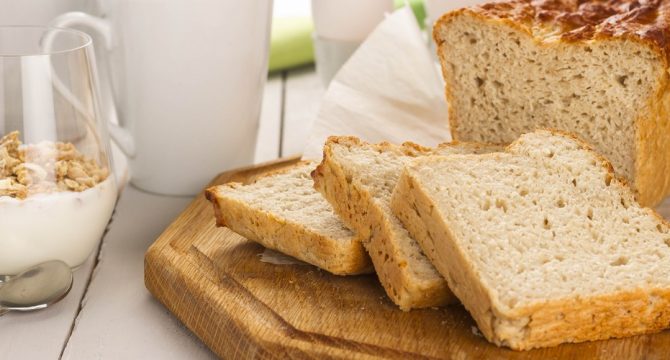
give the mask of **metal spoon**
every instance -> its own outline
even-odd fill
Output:
[[[73,281],[73,276],[71,268],[65,263],[61,261],[50,261],[34,266],[15,276],[2,278],[4,282],[0,282],[0,315],[12,310],[17,311],[31,311],[45,308],[57,302],[65,297],[70,291]]]

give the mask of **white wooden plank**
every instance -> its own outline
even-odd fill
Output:
[[[184,197],[172,197],[147,194],[129,185],[125,190],[117,207],[117,213],[101,250],[101,259],[95,271],[86,297],[82,303],[82,309],[77,319],[71,338],[64,351],[63,359],[207,359],[214,358],[213,354],[155,299],[146,290],[143,280],[143,259],[145,251],[163,230],[192,199]]]
[[[74,281],[72,289],[65,299],[49,308],[43,310],[27,313],[10,312],[0,318],[0,359],[58,359],[72,327],[85,288],[92,270],[95,253],[74,273]]]
[[[255,162],[256,164],[272,160],[279,157],[279,151],[281,126],[283,86],[283,78],[281,74],[276,74],[269,77],[266,84],[264,92],[263,103],[261,111],[257,141],[256,145]]]
[[[301,154],[305,146],[320,105],[322,97],[325,91],[313,67],[309,67],[296,70],[290,71],[286,81],[285,92],[284,119],[282,149],[282,156],[288,156]]]

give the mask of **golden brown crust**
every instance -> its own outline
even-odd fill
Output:
[[[667,60],[670,35],[670,0],[649,0],[645,1],[635,0],[508,0],[499,2],[493,2],[470,8],[458,10],[443,17],[441,22],[460,13],[467,12],[488,18],[512,23],[516,27],[536,36],[546,36],[557,37],[566,41],[579,41],[610,38],[625,38],[637,40],[649,44],[660,52]]]
[[[639,202],[646,206],[654,206],[660,203],[670,191],[670,135],[670,87],[670,81],[668,72],[664,71],[656,94],[651,97],[649,106],[650,112],[648,116],[642,116],[636,120],[636,141],[637,147],[635,165],[635,188],[639,191]]]

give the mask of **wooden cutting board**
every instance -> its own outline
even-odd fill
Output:
[[[338,277],[304,264],[276,265],[260,261],[264,249],[225,228],[215,228],[212,206],[201,195],[173,222],[148,250],[145,260],[145,283],[150,292],[157,298],[213,351],[223,358],[360,358],[553,359],[599,358],[603,359],[656,358],[661,359],[670,357],[670,331],[632,338],[564,345],[552,348],[517,352],[489,344],[478,332],[474,322],[461,305],[403,312],[390,302],[374,275]],[[235,181],[251,181],[260,174],[296,164],[297,159],[288,159],[261,166],[223,173],[214,180],[213,184]]]

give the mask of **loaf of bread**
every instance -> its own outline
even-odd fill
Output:
[[[267,175],[250,184],[231,183],[212,187],[206,190],[206,195],[213,205],[218,226],[225,226],[237,233],[268,248],[276,250],[338,275],[347,275],[373,272],[370,260],[358,237],[348,229],[344,225],[333,212],[332,208],[314,188],[310,173],[317,164],[309,162],[305,162],[289,169]]]
[[[453,291],[472,315],[486,338],[494,343],[520,350],[574,342],[621,337],[658,331],[670,325],[670,226],[655,211],[639,206],[628,186],[613,173],[611,165],[582,142],[568,136],[547,131],[540,131],[521,136],[502,154],[434,156],[414,160],[406,166],[392,197],[392,209],[414,237]]]
[[[575,133],[586,140],[611,161],[617,174],[627,179],[637,193],[641,204],[656,205],[668,192],[670,185],[670,102],[668,59],[670,47],[670,0],[637,1],[633,0],[507,0],[454,11],[446,14],[435,23],[434,34],[445,80],[452,136],[455,140],[500,143],[510,143],[520,135],[538,128],[554,128]]]
[[[387,143],[369,144],[352,137],[330,137],[325,145],[323,161],[313,173],[315,187],[331,204],[344,223],[361,237],[366,248],[369,253],[381,283],[391,300],[403,310],[439,306],[456,301],[444,280],[437,272],[424,255],[416,242],[393,214],[390,209],[390,198],[404,164],[417,157],[438,153],[466,153],[490,151],[489,147],[472,144],[447,144],[433,150],[410,143],[395,145]]]

